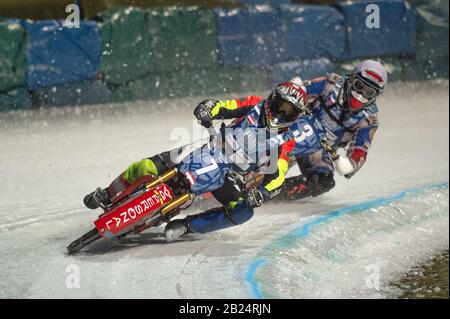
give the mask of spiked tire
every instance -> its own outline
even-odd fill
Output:
[[[95,228],[90,231],[76,240],[71,243],[67,248],[69,254],[74,254],[80,251],[80,250],[88,245],[93,242],[101,238],[101,236],[96,228]]]

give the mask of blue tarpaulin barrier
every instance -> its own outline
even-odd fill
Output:
[[[29,34],[29,42],[27,56],[28,67],[27,72],[27,81],[29,90],[34,90],[40,87],[58,85],[86,80],[95,78],[99,70],[100,62],[100,52],[101,44],[98,30],[95,22],[81,22],[80,28],[68,28],[63,26],[63,21],[50,21],[22,22]]]
[[[416,12],[407,2],[400,0],[368,0],[370,1],[349,2],[336,5],[345,17],[347,29],[348,43],[348,59],[372,57],[392,55],[414,55],[416,51]],[[377,28],[377,14],[379,18],[379,28]]]
[[[286,61],[297,59],[304,59],[329,58],[333,60],[341,60],[345,55],[346,33],[344,17],[336,8],[325,6],[299,5],[284,5],[279,8],[283,22],[283,28],[280,34],[285,44],[285,53]]]
[[[291,80],[295,77],[299,77],[304,80],[308,80],[323,76],[327,75],[326,74],[334,71],[334,65],[329,59],[325,58],[320,59],[306,60],[289,62],[285,62],[278,64],[274,65],[272,69],[272,85],[276,85],[276,84]]]
[[[281,21],[278,10],[268,6],[263,5],[251,7],[244,9],[235,9],[231,10],[221,9],[215,9],[216,16],[219,48],[219,57],[220,63],[227,66],[240,67],[254,67],[269,66],[273,63],[284,61],[284,47],[283,40],[280,36]]]
[[[243,9],[226,10],[222,9],[216,10],[218,28],[219,52],[220,62],[224,65],[236,67],[263,67],[286,61],[321,58],[325,57],[334,60],[341,60],[345,54],[346,35],[344,18],[336,8],[321,6],[289,5],[281,5],[278,9],[267,6],[256,6]]]

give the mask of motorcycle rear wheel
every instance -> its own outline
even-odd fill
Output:
[[[67,248],[69,254],[74,254],[78,252],[82,249],[90,244],[95,241],[101,238],[100,234],[96,228],[94,228],[76,240],[71,243]]]

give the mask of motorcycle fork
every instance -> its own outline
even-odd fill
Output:
[[[192,199],[192,195],[187,192],[179,195],[161,210],[161,215],[164,216],[183,205]],[[160,184],[165,183],[179,175],[175,169],[171,169],[159,176],[153,181],[145,185],[146,189],[150,189]]]
[[[146,184],[146,188],[149,189],[150,189],[158,185],[166,182],[177,176],[177,173],[175,169],[170,169],[163,174],[159,176],[158,176],[152,181]]]
[[[154,226],[163,221],[171,218],[179,213],[179,208],[188,202],[192,199],[192,195],[189,193],[185,193],[180,195],[174,199],[159,212],[160,217],[149,223],[146,223],[136,228],[134,232],[139,233],[149,228]],[[175,169],[172,169],[159,176],[153,181],[145,185],[146,189],[150,189],[160,184],[168,181],[177,176],[177,173]]]

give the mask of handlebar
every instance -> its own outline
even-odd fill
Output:
[[[320,142],[322,148],[330,155],[332,160],[334,161],[340,158],[339,157],[339,156],[335,150],[327,143],[327,139],[325,137],[323,140],[322,138],[321,144]]]

